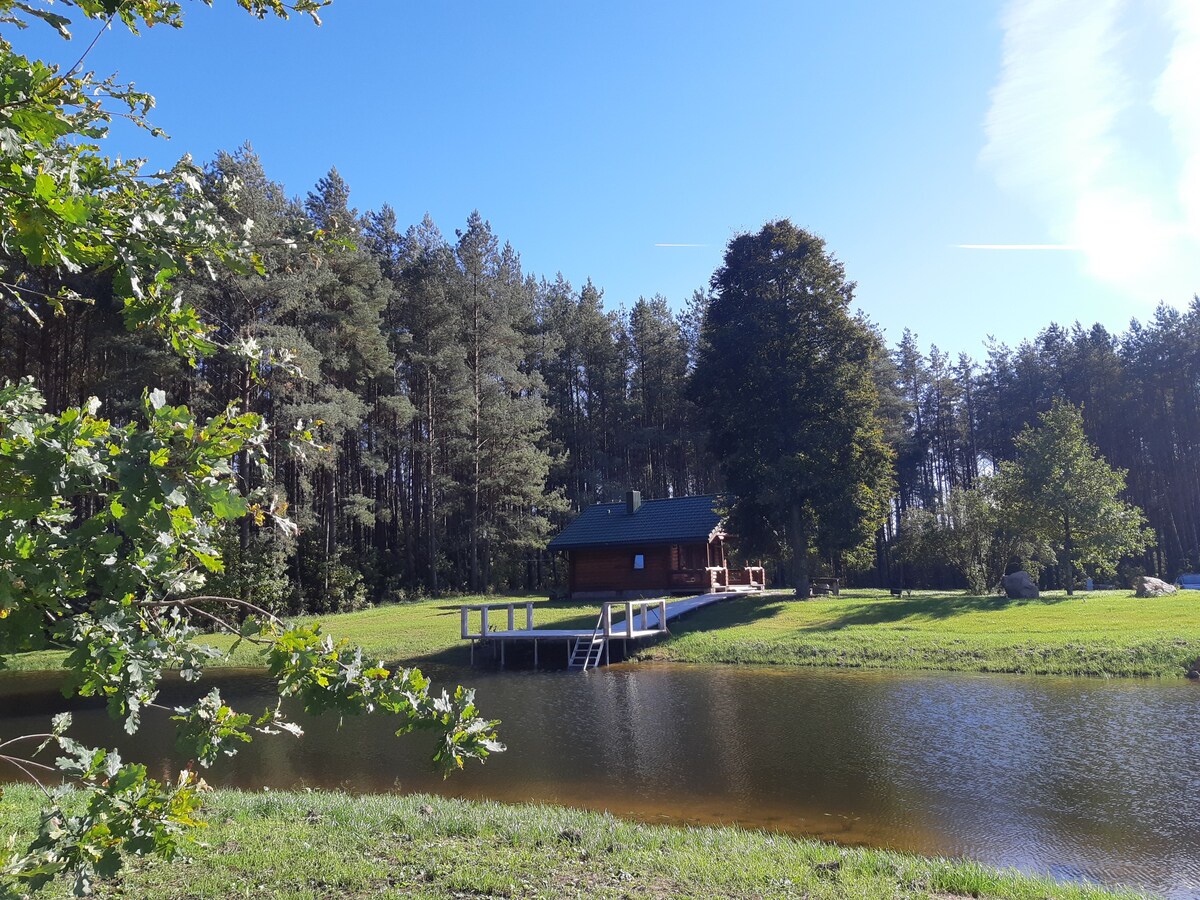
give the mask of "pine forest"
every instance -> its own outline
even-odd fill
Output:
[[[212,589],[284,612],[329,612],[447,592],[553,591],[564,573],[543,546],[556,530],[589,503],[618,500],[632,487],[649,498],[721,492],[727,487],[710,449],[703,405],[693,380],[711,288],[687,298],[607,298],[601,286],[523,271],[520,254],[476,212],[449,235],[430,220],[401,224],[389,207],[362,213],[352,207],[349,187],[333,169],[302,199],[289,197],[246,146],[207,165],[204,189],[230,222],[250,237],[267,274],[199,273],[183,285],[183,296],[215,330],[216,350],[191,367],[153,334],[128,330],[100,273],[80,273],[79,293],[99,298],[91,305],[69,304],[61,311],[6,296],[0,309],[0,382],[32,375],[51,412],[102,397],[104,416],[131,417],[148,385],[206,415],[231,405],[263,416],[270,428],[270,470],[238,466],[242,491],[284,510],[299,529],[293,534],[248,516],[226,525],[221,548],[227,564]],[[1081,408],[1087,437],[1112,466],[1127,470],[1125,499],[1143,510],[1156,539],[1145,552],[1122,562],[1118,578],[1144,572],[1169,578],[1200,565],[1200,300],[1183,310],[1164,305],[1146,322],[1133,321],[1122,335],[1082,323],[1048,325],[1016,347],[988,341],[983,359],[924,346],[908,331],[892,346],[865,318],[880,423],[893,463],[889,512],[873,537],[855,551],[820,551],[815,565],[860,585],[964,586],[949,568],[902,568],[896,545],[908,512],[941,510],[956,488],[970,488],[1015,454],[1015,439],[1058,399]],[[287,440],[297,420],[315,422],[319,448],[299,455]]]

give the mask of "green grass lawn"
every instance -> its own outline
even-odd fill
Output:
[[[592,628],[599,614],[599,606],[548,600],[543,597],[463,596],[389,605],[343,614],[295,619],[296,623],[320,621],[327,632],[350,640],[364,647],[368,654],[392,662],[426,664],[467,665],[470,659],[469,644],[460,639],[460,605],[465,604],[517,602],[516,627],[524,627],[525,602],[534,601],[534,626],[553,628]],[[59,668],[65,655],[60,652],[46,651],[9,657],[9,669],[26,671]],[[224,665],[254,667],[262,664],[259,648],[244,641]],[[234,638],[222,635],[205,638],[207,642],[227,648],[234,644]],[[508,623],[503,615],[494,613],[490,621],[503,627]],[[471,628],[478,629],[478,613],[472,613]]]
[[[862,898],[986,898],[1086,900],[1133,896],[996,871],[970,862],[931,859],[909,854],[851,848],[728,827],[680,828],[624,822],[605,814],[545,806],[518,806],[417,796],[220,791],[210,795],[206,817],[211,825],[198,831],[185,859],[137,861],[116,879],[98,884],[97,897],[145,900],[216,900],[222,898],[313,900],[384,898],[623,898]],[[21,833],[27,838],[36,821],[39,797],[30,786],[7,788],[0,810],[0,834]],[[58,897],[67,893],[65,884],[45,889],[38,897]]]
[[[951,592],[918,592],[897,600],[884,591],[845,590],[840,597],[796,602],[785,591],[748,595],[711,607],[672,625],[673,637],[642,649],[640,658],[692,662],[952,670],[1055,674],[1182,677],[1200,654],[1200,592],[1184,591],[1170,597],[1139,600],[1128,591],[1081,593],[1071,598],[1053,591],[1036,600],[1011,600],[1001,597],[973,597]],[[464,666],[470,657],[467,643],[460,640],[459,604],[485,599],[466,597],[399,604],[323,618],[327,631],[360,644],[371,654],[392,662]],[[588,628],[595,623],[598,606],[535,600],[535,626]],[[59,667],[62,654],[37,652],[10,659],[11,668],[27,670]],[[228,664],[252,667],[261,663],[255,646],[243,643]],[[487,602],[525,602],[526,598],[488,597]],[[213,637],[213,642],[228,646],[233,640]],[[517,613],[518,626],[523,624],[523,607]]]
[[[672,627],[673,638],[642,652],[643,658],[706,663],[734,663],[1123,676],[1183,676],[1200,655],[1200,592],[1186,590],[1168,598],[1136,599],[1129,590],[1081,593],[1069,598],[1064,592],[1047,592],[1038,600],[1018,600],[938,592],[917,592],[897,600],[884,591],[847,590],[840,596],[797,602],[781,592],[747,596],[717,606]]]

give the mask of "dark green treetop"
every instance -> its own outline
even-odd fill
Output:
[[[879,344],[868,325],[849,311],[854,287],[821,239],[783,220],[769,223],[756,233],[739,235],[730,242],[722,265],[712,277],[712,298],[705,315],[694,381],[695,397],[708,426],[710,444],[734,501],[730,526],[750,550],[780,551],[791,557],[797,596],[808,597],[810,553],[833,555],[855,548],[871,535],[885,516],[891,485],[891,452],[884,442],[877,415],[878,397],[872,371]]]

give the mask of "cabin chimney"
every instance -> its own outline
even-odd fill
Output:
[[[640,507],[641,503],[641,496],[639,491],[635,490],[631,490],[626,493],[626,507],[628,515],[634,515]]]

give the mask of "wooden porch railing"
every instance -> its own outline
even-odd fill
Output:
[[[676,571],[670,574],[670,583],[672,588],[692,588],[705,592],[718,592],[733,586],[765,587],[765,568],[758,566],[749,566],[741,568],[713,567]]]
[[[761,588],[765,587],[765,568],[760,566],[748,566],[741,569],[730,569],[728,582],[731,585],[756,587]]]

